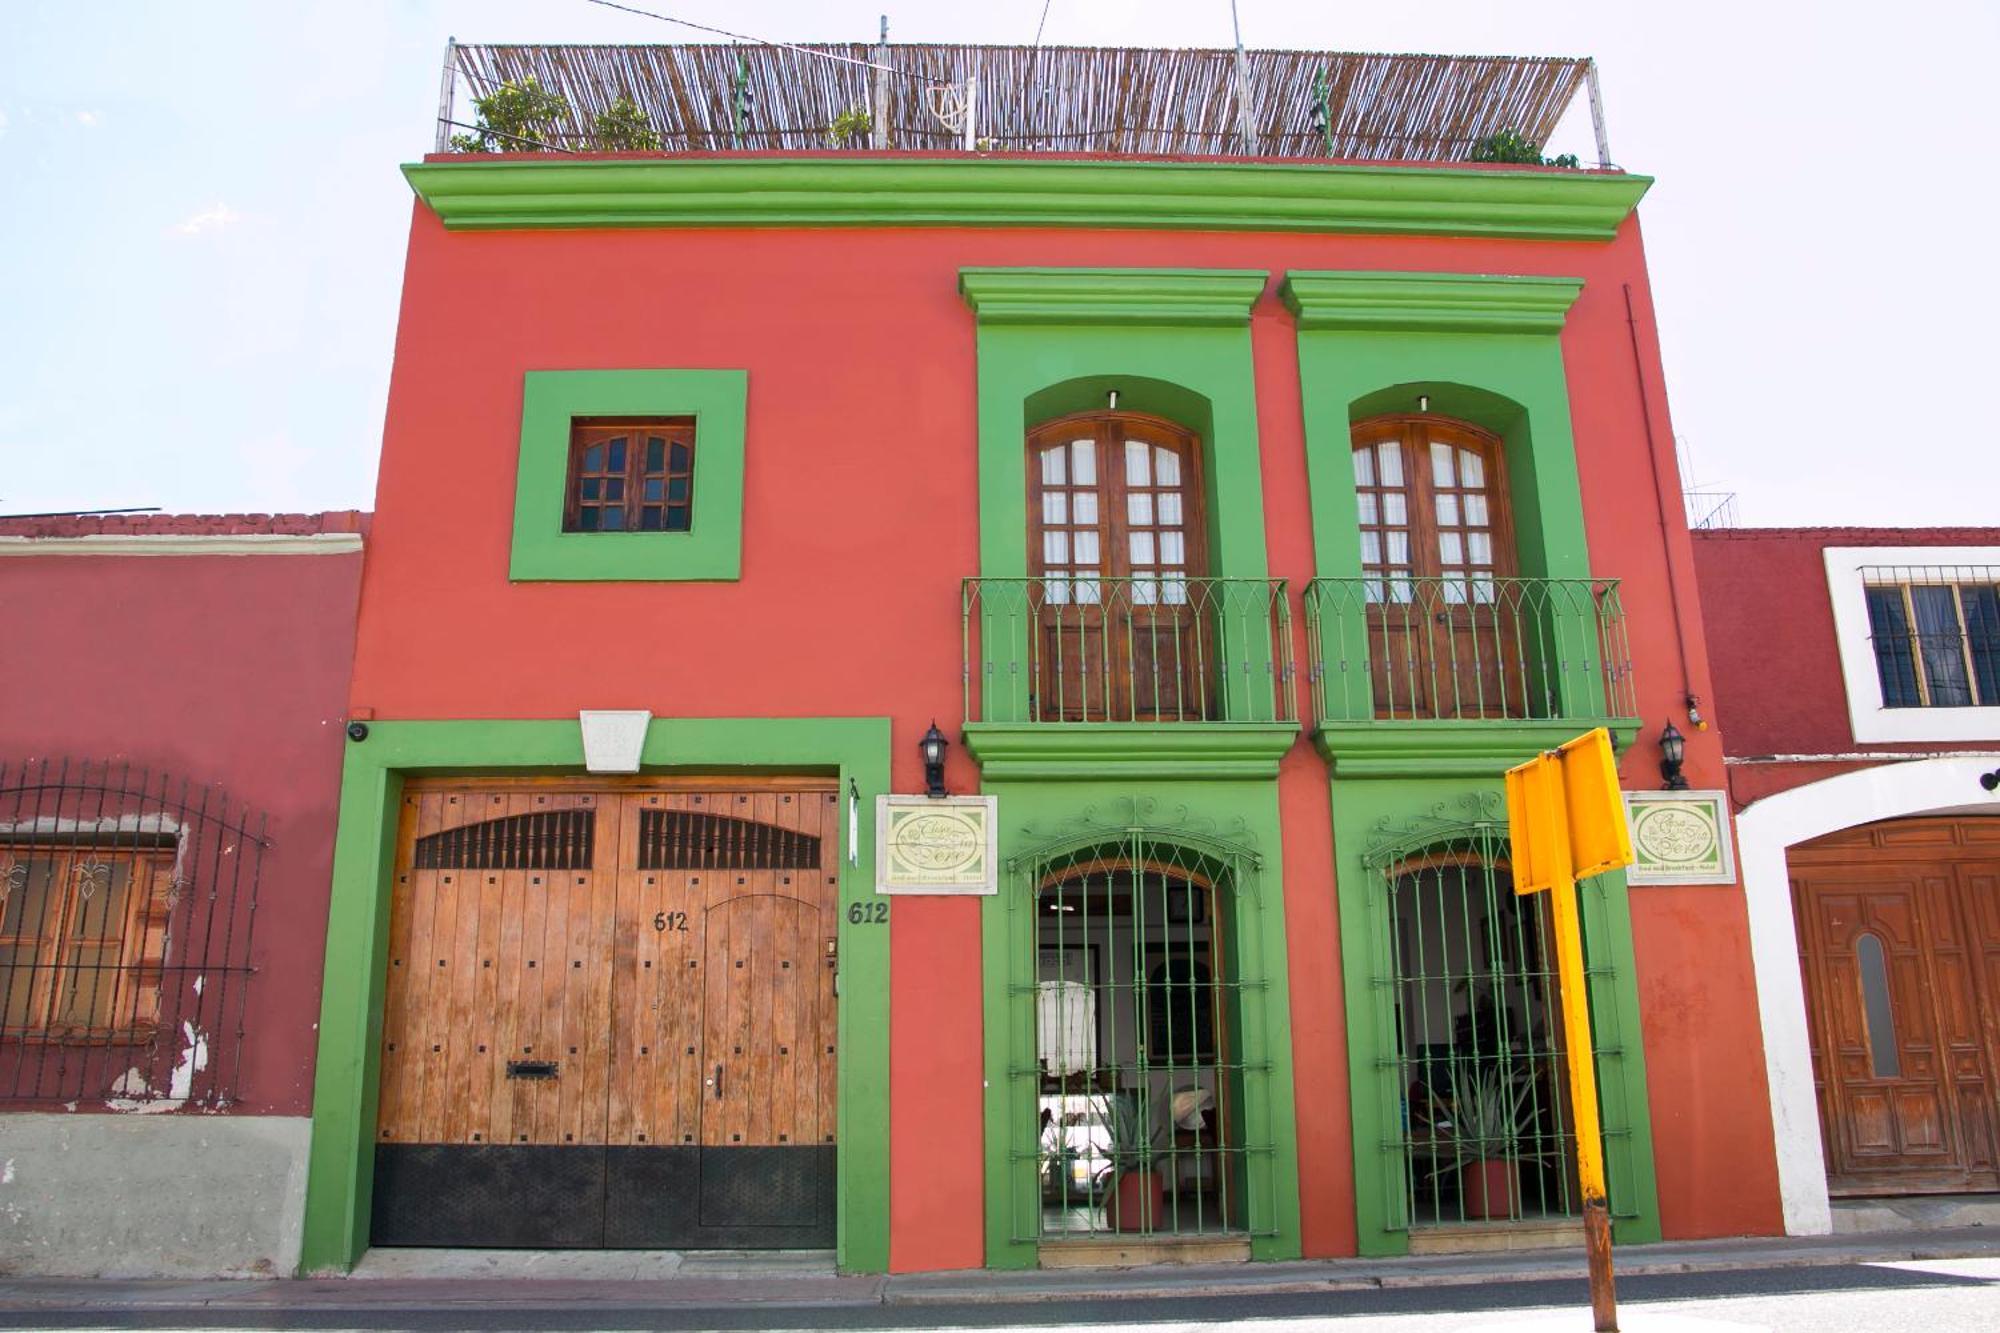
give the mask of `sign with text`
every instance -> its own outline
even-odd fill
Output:
[[[997,796],[962,796],[935,798],[920,796],[881,795],[877,800],[877,894],[988,895],[998,893]]]
[[[1717,790],[1638,791],[1625,794],[1636,857],[1628,878],[1633,885],[1733,884],[1736,876],[1725,792]]]

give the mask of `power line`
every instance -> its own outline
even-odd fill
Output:
[[[774,41],[739,33],[652,11],[618,3],[613,0],[586,0],[593,4],[748,43],[794,51],[803,54],[875,70],[927,84],[933,82],[920,75],[870,61],[791,43]]]
[[[1044,5],[1034,38],[1033,47],[1039,48],[1052,0],[1044,0]]]

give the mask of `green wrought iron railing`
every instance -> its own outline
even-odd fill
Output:
[[[1285,580],[1238,578],[1159,577],[969,578],[962,585],[965,718],[974,722],[1217,722],[1284,723],[1297,721],[1290,611]]]
[[[1368,576],[1318,579],[1307,584],[1304,600],[1311,657],[1310,676],[1318,722],[1385,720],[1596,720],[1632,717],[1637,712],[1629,646],[1617,579]]]

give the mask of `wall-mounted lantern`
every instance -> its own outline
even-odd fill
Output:
[[[933,798],[942,798],[948,794],[944,784],[944,765],[949,742],[933,720],[918,744],[925,768],[926,796]]]
[[[1666,790],[1688,790],[1688,783],[1682,772],[1685,754],[1685,738],[1670,721],[1664,727],[1660,736],[1661,763],[1660,768]]]

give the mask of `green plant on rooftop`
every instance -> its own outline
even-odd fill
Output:
[[[873,120],[871,113],[864,107],[856,105],[843,110],[834,117],[830,129],[832,139],[837,147],[857,146],[866,142],[872,132]]]
[[[661,140],[645,113],[629,94],[621,94],[606,110],[595,117],[593,129],[598,150],[608,152],[639,152],[658,151],[661,147]]]
[[[1525,137],[1512,129],[1503,129],[1476,142],[1471,153],[1472,160],[1478,162],[1526,164],[1576,169],[1581,165],[1575,154],[1565,154],[1552,158],[1544,157],[1541,151],[1542,145]]]
[[[470,133],[453,135],[450,144],[458,152],[506,152],[539,151],[559,147],[556,141],[560,133],[559,122],[570,113],[569,103],[559,94],[544,89],[537,78],[531,74],[520,80],[505,82],[484,96],[473,99],[479,122]]]

